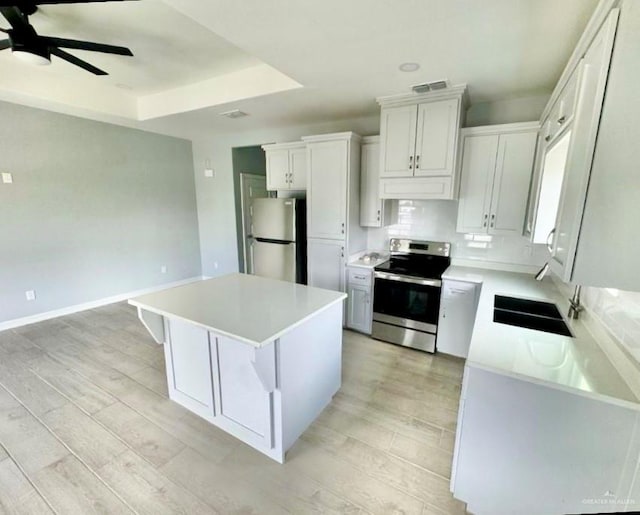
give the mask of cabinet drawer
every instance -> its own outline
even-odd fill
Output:
[[[452,199],[452,177],[421,177],[415,178],[380,179],[380,197],[388,199]]]
[[[348,268],[348,281],[349,285],[354,285],[371,286],[372,280],[372,274],[371,270],[360,268],[354,268]]]

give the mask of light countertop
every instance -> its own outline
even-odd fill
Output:
[[[389,251],[364,251],[351,256],[350,257],[348,264],[349,267],[355,267],[364,268],[372,270],[374,267],[379,265],[390,259]],[[370,254],[375,253],[379,254],[379,258],[371,258]]]
[[[603,396],[612,400],[639,405],[639,401],[611,363],[591,334],[580,320],[567,320],[566,315],[569,303],[548,277],[538,283],[531,274],[515,273],[466,267],[452,266],[443,275],[443,279],[482,283],[481,292],[468,358],[467,365],[474,366],[590,396]],[[573,333],[575,338],[493,322],[494,298],[496,294],[553,302],[557,305]]]
[[[338,292],[250,275],[237,273],[196,282],[130,299],[130,304],[169,318],[177,318],[205,328],[215,333],[237,339],[256,347],[262,347],[323,310],[345,299],[347,294]]]

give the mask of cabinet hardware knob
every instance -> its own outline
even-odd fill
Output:
[[[558,125],[560,125],[564,124],[566,120],[566,116],[561,116],[557,121]]]
[[[419,159],[420,161],[420,157],[418,154],[415,159],[415,168],[418,169],[420,168]]]
[[[485,213],[483,219],[483,227],[487,227],[488,214]]]
[[[549,142],[551,138],[551,135],[548,135],[544,138],[546,142]]]
[[[410,170],[413,169],[413,156],[409,156],[409,168]]]

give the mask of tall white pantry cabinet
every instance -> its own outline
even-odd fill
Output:
[[[360,209],[359,197],[361,137],[353,132],[346,132],[303,137],[307,147],[308,180],[307,187],[307,256],[308,285],[344,292],[346,288],[346,263],[349,255],[366,249],[366,231],[359,225]]]

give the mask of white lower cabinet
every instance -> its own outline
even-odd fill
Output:
[[[450,280],[443,280],[436,346],[438,352],[466,358],[469,350],[482,284]]]
[[[172,318],[167,324],[169,337],[165,345],[165,354],[168,373],[168,388],[170,398],[254,447],[267,452],[274,447],[274,423],[273,419],[276,364],[274,343],[258,349],[239,341],[227,337],[219,336],[193,324]]]
[[[207,330],[173,318],[169,323],[166,332],[169,336],[164,347],[167,370],[173,370],[173,374],[168,377],[168,389],[171,397],[202,417],[210,419],[215,415],[213,388],[211,370],[212,366],[209,334]]]
[[[341,240],[315,239],[307,239],[307,248],[308,284],[307,285],[336,291],[345,291],[345,242]]]
[[[480,515],[548,515],[574,513],[624,512],[636,509],[638,482],[635,477],[640,444],[637,425],[640,414],[633,408],[466,365],[464,374],[450,487],[454,497],[466,503],[468,512]]]
[[[373,306],[372,297],[372,271],[358,267],[349,267],[347,272],[348,274],[348,283],[347,320],[346,324],[348,328],[367,334],[371,334],[372,328],[372,310]]]
[[[242,434],[245,441],[249,440],[260,446],[271,448],[273,430],[271,416],[273,405],[272,392],[266,390],[255,369],[254,356],[256,349],[226,337],[219,336],[215,338],[216,346],[217,367],[214,373],[217,380],[215,385],[220,408],[218,414],[221,425],[228,430],[231,429]],[[274,344],[258,351],[264,353],[274,369],[261,372],[275,375],[275,359]]]

